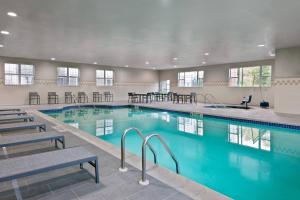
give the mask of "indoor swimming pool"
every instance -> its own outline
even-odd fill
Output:
[[[158,133],[166,142],[175,155],[179,163],[181,175],[235,199],[295,199],[300,197],[300,130],[283,128],[233,120],[198,115],[145,108],[129,107],[124,106],[115,108],[109,107],[92,107],[70,108],[58,110],[48,110],[43,112],[58,120],[84,131],[119,147],[122,132],[129,127],[136,127],[141,130],[143,134]],[[163,147],[156,139],[152,139],[150,143],[156,151],[158,156],[158,165],[175,171],[174,163]],[[126,150],[140,156],[142,140],[135,133],[126,135]],[[147,159],[153,160],[152,154],[148,153]]]

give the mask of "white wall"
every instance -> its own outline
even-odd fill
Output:
[[[166,70],[162,70],[160,73],[160,80],[171,80],[171,91],[181,93],[185,93],[196,92],[202,94],[211,94],[216,98],[210,98],[209,101],[215,103],[220,102],[218,103],[236,104],[240,103],[243,97],[252,94],[253,96],[253,100],[251,105],[259,105],[259,104],[263,97],[265,100],[269,101],[271,106],[275,105],[274,104],[274,94],[273,87],[265,88],[262,89],[262,94],[260,88],[251,88],[229,87],[228,80],[229,68],[232,67],[248,66],[267,65],[272,65],[274,69],[274,60],[268,60],[264,61],[260,61],[241,63],[228,64],[209,66],[189,68]],[[183,71],[191,71],[194,70],[204,70],[204,87],[199,87],[191,88],[177,87],[177,82],[178,72]],[[203,97],[198,96],[199,101],[204,101]]]
[[[158,91],[159,74],[158,71],[152,70],[145,70],[126,68],[101,66],[82,64],[70,63],[54,62],[38,60],[11,58],[0,57],[0,105],[21,105],[28,104],[28,92],[38,92],[41,96],[41,103],[43,104],[47,103],[47,93],[52,91],[58,93],[60,97],[60,102],[64,103],[64,92],[69,91],[76,93],[79,91],[84,91],[92,98],[92,92],[99,91],[99,92],[110,91],[114,94],[115,100],[127,100],[128,96],[128,92],[134,91],[143,93],[151,91]],[[35,80],[34,85],[26,86],[8,86],[4,85],[4,62],[30,64],[34,64],[35,68]],[[59,86],[56,84],[57,66],[69,66],[78,67],[80,70],[80,85],[76,87],[71,87]],[[114,70],[115,79],[114,80],[114,86],[110,87],[96,87],[95,69],[110,69]]]
[[[274,82],[275,98],[275,111],[279,113],[300,115],[300,47],[293,48],[278,49],[276,52],[276,58],[275,62],[276,68],[274,76],[275,80]]]

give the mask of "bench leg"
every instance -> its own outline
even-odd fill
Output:
[[[55,147],[58,148],[57,141],[57,139],[55,139]]]
[[[99,181],[99,174],[98,165],[98,161],[96,158],[95,163],[95,181],[98,185]]]
[[[83,169],[83,163],[80,163],[80,169]]]

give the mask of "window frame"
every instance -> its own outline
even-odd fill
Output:
[[[115,74],[114,70],[104,69],[96,69],[96,86],[99,87],[110,87],[114,86],[114,80]],[[97,75],[97,71],[103,71],[103,77],[98,77]],[[107,76],[107,72],[112,72],[112,78],[108,78]],[[111,84],[107,84],[108,82],[106,81],[111,80]],[[104,81],[103,82],[103,84],[99,84],[102,82],[100,80]]]
[[[61,86],[70,87],[78,87],[80,84],[80,69],[77,67],[69,67],[64,66],[60,67],[57,67],[57,85]],[[77,69],[78,71],[78,76],[71,76],[70,73],[70,69]],[[67,71],[66,75],[59,75],[59,68],[66,68],[67,70]],[[70,84],[71,77],[72,78],[77,78],[77,83],[76,85]],[[59,80],[61,78],[66,78],[66,79],[65,83],[60,83]]]
[[[267,65],[260,65],[237,67],[230,67],[228,71],[228,86],[234,88],[256,88],[263,87],[265,88],[272,87],[272,85],[273,69],[272,71],[273,66],[271,65],[265,64]],[[259,67],[259,84],[257,85],[253,84],[253,82],[251,86],[244,86],[244,69],[247,68],[256,68],[254,67]],[[263,67],[270,67],[270,76],[264,76],[263,73]],[[263,84],[262,85],[262,80],[263,76],[265,78],[270,78],[270,84],[267,85]],[[231,74],[232,74],[231,71],[233,69],[237,69],[237,77],[232,77]],[[231,82],[232,79],[237,79],[237,83],[236,85],[232,85]]]
[[[170,92],[171,86],[170,88],[171,84],[170,80],[163,80],[161,81],[160,82],[160,87],[159,85],[160,92],[165,93],[166,93]],[[164,88],[163,87],[163,86],[167,86]],[[164,89],[166,90],[164,92],[163,88]]]
[[[204,77],[205,71],[203,70],[194,70],[192,71],[184,71],[178,72],[177,82],[177,86],[179,87],[186,88],[190,88],[197,87],[197,88],[205,86],[204,85]],[[187,79],[186,76],[187,73],[193,73],[191,72],[196,72],[196,78],[197,84],[195,85],[192,84],[191,86],[187,86],[186,83],[187,82],[186,79]],[[182,79],[180,74],[183,74],[183,78]],[[201,79],[200,74],[203,74],[203,76]],[[183,85],[182,85],[179,83],[183,82]]]
[[[35,78],[35,66],[33,64],[15,63],[4,63],[4,85],[7,86],[29,86],[34,84]],[[18,78],[18,82],[15,84],[10,84],[6,83],[6,76],[17,76]],[[17,67],[17,73],[7,73],[5,68],[6,66],[7,65],[16,65]],[[22,66],[32,66],[32,74],[30,74],[22,73]],[[28,81],[26,84],[22,84],[21,77],[23,77],[24,76],[31,77],[32,82],[28,83]]]

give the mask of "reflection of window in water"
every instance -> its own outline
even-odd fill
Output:
[[[163,121],[170,122],[170,115],[166,113],[162,113],[161,118]]]
[[[271,138],[271,134],[269,130],[260,130],[260,129],[243,126],[235,125],[230,124],[228,130],[229,128],[229,136],[228,138],[229,142],[253,148],[265,150],[270,151],[271,149],[271,141],[270,143]]]
[[[202,136],[204,132],[203,131],[203,122],[204,121],[191,118],[183,117],[179,117],[177,118],[178,126],[178,130],[181,131],[188,133],[200,135]]]
[[[113,132],[113,119],[104,119],[102,120],[97,120],[96,123],[96,136],[100,136],[110,134],[114,133]]]
[[[73,122],[67,124],[78,129],[79,127],[79,123]]]

